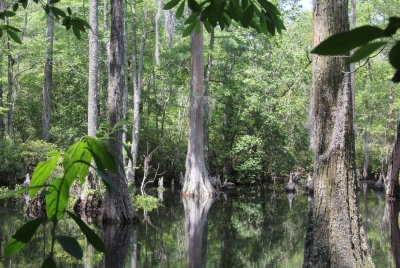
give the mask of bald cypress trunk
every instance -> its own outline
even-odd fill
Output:
[[[390,201],[400,200],[400,189],[399,180],[400,158],[400,119],[398,122],[395,140],[394,142],[392,154],[390,160],[388,169],[387,182],[387,187],[386,192],[387,200]]]
[[[352,92],[350,83],[349,67],[345,63],[345,56],[327,57],[315,55],[313,62],[313,82],[311,112],[312,128],[311,144],[314,152],[314,183],[315,190],[314,209],[310,216],[310,228],[307,236],[304,267],[373,267],[372,259],[369,254],[359,215],[356,192],[355,155],[354,145]],[[314,0],[313,24],[314,28],[314,46],[334,34],[349,30],[348,17],[348,1]]]
[[[109,90],[108,94],[109,110],[109,124],[113,126],[122,119],[123,76],[123,56],[124,52],[123,37],[124,28],[123,25],[123,17],[122,0],[111,0],[111,28],[110,43],[109,66]],[[109,177],[115,184],[118,191],[106,192],[103,207],[103,222],[132,222],[137,220],[137,216],[128,194],[127,187],[122,168],[116,160],[116,163],[119,168],[119,174],[110,173]],[[117,130],[112,136],[117,140],[109,139],[109,146],[114,150],[117,157],[122,163],[122,144],[117,141],[122,141],[122,132]]]
[[[188,144],[188,151],[186,159],[186,170],[183,187],[182,195],[187,196],[200,197],[198,196],[207,197],[213,196],[214,190],[208,178],[208,173],[205,165],[203,143],[203,102],[204,94],[203,90],[204,70],[204,59],[203,36],[203,27],[201,22],[199,35],[193,31],[191,35],[191,71],[190,94],[190,111]]]

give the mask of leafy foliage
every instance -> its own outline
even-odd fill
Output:
[[[88,240],[97,250],[104,253],[106,249],[100,238],[79,218],[66,210],[69,199],[69,190],[73,183],[77,180],[83,184],[92,160],[93,159],[97,167],[95,170],[99,172],[105,183],[110,189],[115,187],[106,174],[107,170],[116,171],[112,154],[107,147],[100,142],[87,136],[82,139],[68,148],[64,156],[63,167],[63,177],[55,179],[46,184],[54,168],[61,153],[59,152],[51,152],[46,155],[53,156],[46,161],[39,163],[33,174],[30,187],[17,190],[2,196],[0,198],[5,198],[15,194],[29,191],[31,196],[35,195],[41,188],[46,188],[44,194],[46,198],[46,212],[53,225],[51,234],[52,236],[52,244],[49,257],[44,262],[44,266],[54,264],[54,242],[57,241],[66,252],[78,259],[82,259],[83,255],[83,251],[75,238],[59,235],[55,235],[56,226],[66,213],[74,220]],[[27,223],[20,228],[13,236],[6,245],[4,249],[4,257],[12,255],[22,249],[32,238],[44,218],[38,218]]]
[[[337,34],[330,37],[322,42],[310,52],[322,55],[334,55],[343,54],[355,48],[360,47],[353,56],[349,58],[346,62],[351,63],[367,57],[381,47],[387,44],[387,42],[368,43],[371,41],[385,37],[392,37],[400,27],[400,17],[390,17],[386,29],[382,29],[374,26],[362,26],[347,32]],[[400,41],[397,41],[395,45],[391,49],[389,53],[389,63],[397,70],[391,80],[396,83],[400,82]]]

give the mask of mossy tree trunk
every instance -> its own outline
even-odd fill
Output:
[[[311,112],[312,128],[311,144],[314,152],[314,168],[315,196],[313,213],[310,214],[311,218],[309,231],[307,236],[304,267],[373,267],[372,259],[369,254],[359,215],[356,193],[355,154],[354,144],[352,92],[350,82],[349,66],[345,65],[346,56],[324,57],[315,54],[313,64],[313,82]],[[331,35],[349,30],[348,17],[348,1],[314,0],[313,24],[314,28],[314,47]]]

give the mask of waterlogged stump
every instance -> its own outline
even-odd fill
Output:
[[[183,201],[185,213],[185,226],[187,253],[187,268],[195,268],[204,267],[205,262],[203,260],[206,256],[206,251],[205,253],[206,246],[203,245],[203,241],[205,244],[207,240],[207,227],[206,229],[207,221],[207,217],[210,209],[215,199],[209,198],[201,199],[203,198],[183,198]]]

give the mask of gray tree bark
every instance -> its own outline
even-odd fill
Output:
[[[185,166],[186,168],[182,193],[183,196],[199,197],[211,197],[215,192],[208,178],[208,173],[205,164],[203,142],[203,113],[204,91],[203,85],[204,75],[204,59],[203,36],[203,26],[200,21],[200,32],[198,35],[193,31],[191,35],[191,70],[190,93],[189,129],[188,140],[188,149]]]
[[[0,139],[4,138],[5,134],[5,119],[3,113],[0,113]],[[4,41],[3,37],[1,41],[3,45],[0,49],[0,77],[4,76],[3,75],[2,69],[3,63],[3,59],[4,53],[3,48],[5,48]],[[4,107],[3,98],[3,85],[0,81],[0,108],[6,108]],[[2,0],[0,0],[0,12],[3,12],[4,10],[4,1]]]
[[[400,158],[400,120],[398,120],[397,128],[396,133],[395,139],[391,156],[389,163],[387,178],[386,193],[387,201],[391,202],[396,200],[400,200],[400,189],[399,180]]]
[[[109,91],[108,95],[109,115],[109,124],[113,126],[122,119],[122,106],[123,84],[123,56],[124,52],[123,41],[123,15],[122,0],[111,0],[111,25],[110,42],[109,65]],[[103,207],[103,222],[132,222],[137,221],[137,215],[128,194],[127,185],[124,177],[122,168],[116,160],[116,163],[119,168],[119,174],[110,173],[109,177],[115,184],[118,191],[106,192]],[[111,135],[117,140],[109,139],[109,146],[114,150],[117,157],[122,163],[122,146],[119,142],[122,138],[122,131],[117,131]]]
[[[54,29],[54,22],[52,10],[46,17],[46,40],[47,46],[45,51],[46,55],[44,71],[43,99],[42,122],[42,140],[48,142],[50,135],[50,125],[51,103],[51,90],[52,86],[53,66],[53,51]],[[50,0],[48,0],[48,4],[53,7],[53,4],[50,4]]]
[[[310,216],[310,224],[306,240],[304,267],[374,267],[373,263],[367,247],[366,240],[363,232],[357,204],[354,143],[352,94],[350,83],[349,67],[345,65],[345,56],[327,57],[315,55],[313,62],[313,82],[311,112],[312,128],[311,144],[314,152],[314,180],[315,190],[314,209]],[[348,17],[348,1],[315,0],[313,18],[314,46],[334,34],[349,30]]]
[[[131,151],[132,157],[132,161],[129,161],[127,175],[128,173],[128,180],[131,184],[135,182],[135,171],[137,163],[139,142],[140,118],[141,93],[143,85],[142,73],[143,71],[143,65],[144,49],[146,42],[147,35],[145,25],[145,21],[147,17],[147,12],[144,7],[143,14],[143,21],[141,38],[140,45],[139,59],[137,59],[137,36],[136,5],[136,1],[132,1],[132,21],[133,43],[132,70],[133,89],[134,93],[133,100],[133,116],[132,139]]]
[[[88,107],[88,135],[94,137],[96,132],[98,128],[98,70],[99,72],[98,63],[99,59],[98,38],[98,0],[90,0],[89,17],[89,24],[91,28],[89,31],[89,78]]]

